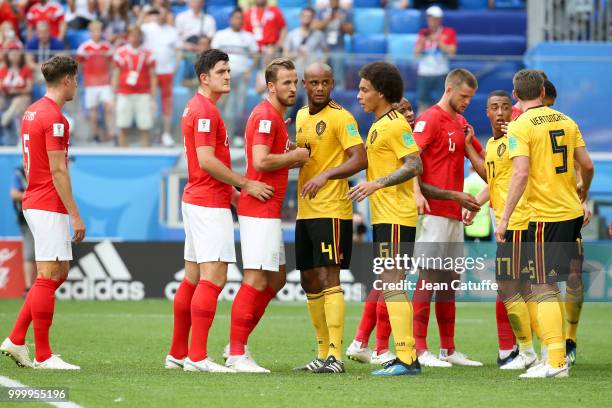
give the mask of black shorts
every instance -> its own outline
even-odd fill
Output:
[[[412,258],[413,254],[416,233],[416,227],[412,227],[396,224],[373,224],[373,235],[374,257],[381,258],[392,258],[398,255],[402,256],[405,254]]]
[[[505,242],[497,244],[496,261],[496,280],[501,281],[506,281],[524,279],[529,279],[529,260],[527,248],[524,246],[527,239],[527,230],[507,230],[505,236]]]
[[[571,270],[579,269],[583,255],[581,231],[583,220],[583,216],[571,220],[556,222],[530,222],[528,230],[528,241],[533,242],[533,270],[531,274],[531,280],[533,284],[553,283],[566,280]]]
[[[340,265],[341,269],[348,269],[350,264],[352,248],[353,225],[352,220],[346,220],[335,218],[318,218],[316,219],[298,219],[296,222],[295,234],[296,268],[300,271],[312,269],[316,267]]]

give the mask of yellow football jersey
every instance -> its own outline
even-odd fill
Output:
[[[367,180],[372,181],[393,173],[403,165],[402,158],[408,155],[420,151],[413,137],[411,127],[402,115],[393,110],[375,121],[369,130],[366,146],[368,161]],[[369,197],[371,224],[397,224],[412,227],[416,227],[418,215],[415,199],[413,195],[413,178],[406,182],[380,189]]]
[[[486,147],[486,166],[487,182],[489,186],[490,194],[490,204],[494,211],[498,224],[503,213],[509,188],[510,181],[512,173],[512,162],[509,155],[508,142],[508,137],[505,135],[497,139],[491,137],[488,141]],[[509,230],[523,230],[527,229],[530,219],[531,211],[527,203],[525,193],[519,201],[510,219],[508,227]]]
[[[508,125],[509,145],[509,152],[510,158],[518,156],[528,156],[530,166],[528,186],[526,192],[527,204],[533,209],[532,221],[551,222],[557,222],[573,219],[583,215],[583,209],[576,190],[576,180],[574,170],[574,148],[586,146],[576,123],[564,114],[548,107],[541,106],[529,109]]]
[[[349,148],[363,143],[357,127],[357,123],[352,114],[333,101],[331,101],[318,113],[311,115],[307,105],[299,110],[296,119],[296,142],[299,147],[306,147],[310,152],[310,158],[306,164],[300,168],[298,179],[298,210],[297,219],[332,218],[349,219],[353,218],[352,203],[347,197],[349,187],[347,179],[330,180],[321,188],[313,199],[302,198],[300,194],[304,184],[327,169],[339,166],[349,158],[344,151]]]

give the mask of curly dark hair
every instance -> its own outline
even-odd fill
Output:
[[[399,71],[395,65],[381,61],[377,61],[368,64],[361,68],[359,72],[360,77],[370,82],[376,91],[382,93],[386,100],[390,103],[397,103],[401,101],[404,89],[403,80]]]

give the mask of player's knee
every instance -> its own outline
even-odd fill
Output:
[[[266,273],[267,272],[261,271],[245,270],[243,281],[246,284],[254,288],[259,291],[265,290],[268,285],[268,281]]]
[[[322,291],[322,288],[319,281],[318,276],[314,271],[302,271],[300,274],[300,282],[303,290],[307,293],[318,293]]]

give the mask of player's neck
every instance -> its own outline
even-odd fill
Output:
[[[278,101],[278,99],[268,96],[267,100],[279,113],[283,118],[285,114],[286,113],[287,107],[282,104]]]
[[[200,86],[198,90],[198,93],[205,97],[209,99],[215,103],[220,99],[221,95],[221,94],[214,92],[213,92],[207,87]]]
[[[504,133],[500,131],[501,132],[495,132],[497,131],[493,130],[493,136],[494,140],[495,140],[499,139],[505,135]]]
[[[542,106],[543,104],[541,99],[534,99],[536,100],[526,101],[521,101],[521,103],[523,111],[527,111],[528,109]]]
[[[442,98],[438,104],[437,105],[443,110],[449,114],[453,117],[454,117],[458,114],[457,113],[451,106],[445,98]]]
[[[375,116],[375,120],[377,120],[389,112],[393,109],[391,104],[386,102],[384,102],[380,104],[379,105],[373,112]]]
[[[66,100],[62,94],[58,91],[57,90],[49,87],[45,95],[45,96],[55,102],[60,108],[61,109],[66,102]]]
[[[326,102],[320,105],[315,105],[311,103],[311,101],[310,100],[308,104],[309,110],[309,114],[314,115],[321,111],[322,110],[328,105],[331,100],[332,99],[327,99]]]

